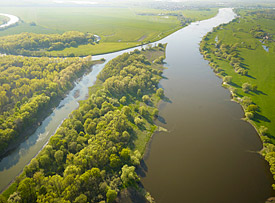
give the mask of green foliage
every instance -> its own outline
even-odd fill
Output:
[[[106,194],[107,202],[109,203],[110,201],[110,203],[114,202],[117,196],[117,192],[114,190],[109,189],[107,193]]]
[[[254,116],[253,112],[246,112],[245,114],[246,118],[250,119],[250,120],[254,118]]]
[[[98,79],[103,79],[102,88],[100,88],[86,100],[81,102],[79,108],[71,113],[68,119],[66,119],[51,138],[48,144],[31,162],[24,170],[26,175],[19,181],[19,185],[14,194],[9,197],[12,199],[21,198],[22,202],[97,202],[105,201],[112,202],[116,199],[117,194],[122,188],[130,186],[136,186],[139,179],[135,171],[135,166],[139,165],[142,151],[134,144],[137,139],[142,140],[142,149],[144,149],[148,140],[148,132],[154,132],[155,126],[146,119],[152,121],[153,117],[152,113],[156,108],[153,101],[151,106],[147,106],[137,94],[138,89],[140,89],[140,94],[152,99],[156,97],[156,87],[161,77],[159,73],[161,66],[157,66],[152,67],[148,65],[149,58],[146,50],[138,54],[134,53],[125,54],[109,62],[104,68]],[[155,52],[158,47],[152,47],[150,51]],[[164,55],[164,50],[159,53]],[[119,85],[122,80],[124,85]],[[141,122],[136,122],[137,117]],[[143,140],[144,135],[147,139]],[[155,78],[154,83],[152,79]],[[143,119],[140,117],[147,117]]]
[[[161,98],[165,97],[164,96],[164,90],[161,88],[157,89],[157,93],[156,91],[157,96],[159,96]]]
[[[41,119],[41,114],[50,107],[50,103],[59,97],[62,97],[67,91],[73,87],[73,81],[77,79],[85,71],[90,67],[86,59],[74,58],[63,59],[45,58],[32,58],[16,56],[1,56],[0,67],[0,138],[0,154],[2,154],[12,142],[18,137],[24,135],[23,132],[26,131]]]
[[[142,100],[145,104],[146,103],[150,102],[150,99],[148,95],[144,95],[142,98]]]
[[[230,76],[226,76],[223,78],[223,82],[229,84],[232,82],[232,77]]]
[[[253,112],[254,113],[258,111],[259,109],[259,107],[257,105],[251,104],[247,107],[246,111],[247,110],[249,112]]]
[[[137,181],[139,181],[139,179],[135,171],[135,167],[133,166],[124,165],[121,170],[122,171],[121,178],[122,182],[124,187],[135,186]]]
[[[252,85],[248,83],[244,83],[242,86],[242,90],[246,93],[247,93],[252,90]]]
[[[61,34],[46,34],[24,33],[0,37],[0,52],[10,54],[28,56],[47,56],[49,55],[47,51],[51,51],[62,50],[66,48],[72,47],[76,47],[79,45],[81,45],[95,42],[96,39],[94,35],[87,33],[86,34],[76,31],[71,31]]]

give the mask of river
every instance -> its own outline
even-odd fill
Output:
[[[13,15],[0,13],[0,15],[5,16],[9,18],[9,21],[8,22],[1,25],[0,24],[0,29],[3,28],[5,28],[17,23],[18,21],[19,23],[19,18],[18,17]]]
[[[253,127],[248,123],[240,119],[245,116],[240,105],[231,101],[231,97],[229,91],[221,86],[222,80],[215,75],[206,61],[199,52],[199,44],[203,36],[214,27],[232,20],[235,15],[231,9],[221,9],[218,15],[211,19],[193,23],[160,41],[168,44],[166,52],[166,61],[168,69],[163,72],[167,79],[161,81],[161,85],[165,90],[165,94],[171,102],[163,102],[160,106],[160,118],[157,124],[167,129],[169,133],[162,132],[155,134],[150,144],[143,166],[140,170],[144,187],[148,190],[158,203],[176,202],[201,203],[213,203],[217,202],[230,203],[263,202],[272,195],[272,187],[273,181],[268,164],[258,152],[262,147],[261,141]]]
[[[272,178],[268,165],[257,152],[262,148],[262,143],[251,125],[241,120],[243,112],[239,105],[230,101],[229,91],[221,87],[221,79],[217,78],[199,52],[199,43],[204,35],[214,27],[222,23],[227,23],[236,16],[231,9],[220,9],[219,14],[211,19],[194,23],[174,33],[159,42],[168,43],[166,54],[166,65],[168,69],[163,73],[167,79],[161,80],[161,86],[165,89],[165,93],[171,102],[163,102],[160,107],[160,118],[158,124],[168,129],[169,133],[156,133],[151,142],[146,155],[141,174],[141,181],[146,188],[158,202],[262,202],[271,195]],[[53,112],[50,116],[45,119],[33,135],[27,138],[23,143],[0,162],[0,190],[4,189],[22,170],[47,142],[64,119],[68,117],[69,113],[78,107],[78,101],[86,98],[88,93],[88,87],[93,85],[97,75],[108,61],[123,53],[136,49],[133,48],[113,53],[95,56],[92,59],[106,58],[106,63],[93,66],[93,71],[84,76],[80,81],[76,83],[75,87]],[[78,95],[75,99],[76,91]]]

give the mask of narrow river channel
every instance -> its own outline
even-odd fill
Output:
[[[220,9],[219,14],[211,19],[194,23],[176,32],[160,41],[168,44],[166,54],[167,69],[163,74],[168,78],[161,81],[161,86],[165,89],[165,93],[171,102],[162,102],[160,112],[161,119],[156,123],[168,129],[169,133],[156,133],[149,146],[141,172],[143,185],[150,192],[157,202],[246,202],[262,202],[271,195],[272,176],[269,171],[268,165],[257,152],[262,148],[260,140],[252,126],[241,120],[243,113],[239,105],[230,101],[229,91],[221,87],[221,80],[217,78],[199,52],[199,43],[204,35],[214,27],[222,23],[226,23],[233,19],[235,15],[232,9]],[[26,139],[23,143],[0,162],[0,190],[4,189],[22,170],[47,142],[61,123],[72,111],[78,107],[78,101],[86,98],[88,93],[88,87],[93,85],[97,75],[108,61],[125,52],[133,50],[135,48],[109,54],[95,56],[94,59],[106,58],[106,63],[93,66],[93,71],[86,75],[77,83],[75,87],[53,112],[50,116],[45,119],[33,135]]]
[[[203,58],[199,51],[199,44],[203,36],[219,24],[231,21],[236,16],[231,9],[221,9],[218,15],[211,19],[194,23],[160,41],[168,43],[166,54],[167,70],[163,73],[167,79],[161,81],[161,85],[165,90],[165,94],[171,102],[162,102],[160,110],[161,119],[156,123],[168,129],[170,133],[157,133],[153,138],[143,164],[143,175],[142,182],[144,186],[152,195],[158,203],[177,202],[200,203],[214,203],[218,202],[227,203],[243,203],[264,202],[272,193],[272,178],[267,162],[257,153],[262,147],[261,141],[253,127],[249,124],[241,120],[244,114],[240,105],[231,101],[229,91],[221,86],[222,80],[215,76],[208,64]]]

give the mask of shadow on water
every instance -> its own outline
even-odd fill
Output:
[[[145,159],[142,159],[139,166],[136,171],[139,176],[142,177],[146,177],[146,173],[148,172],[148,168],[144,160]]]
[[[167,124],[164,117],[163,117],[159,115],[157,118],[157,120],[163,124]]]

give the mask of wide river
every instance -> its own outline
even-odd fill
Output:
[[[160,118],[158,124],[168,129],[169,133],[156,133],[151,142],[140,172],[142,176],[142,182],[145,187],[158,202],[212,202],[264,202],[272,193],[271,186],[273,182],[267,162],[257,153],[262,147],[261,141],[252,126],[241,120],[243,112],[239,105],[230,101],[229,91],[221,87],[221,79],[217,78],[199,52],[199,43],[204,35],[220,24],[230,22],[235,16],[233,9],[220,9],[219,14],[211,19],[194,23],[174,33],[159,42],[168,43],[166,54],[166,65],[168,69],[163,73],[167,79],[161,81],[161,86],[165,89],[165,93],[171,102],[163,102],[160,107]],[[105,64],[93,66],[93,71],[86,75],[77,83],[75,87],[53,112],[50,116],[45,119],[33,135],[26,139],[23,143],[0,162],[0,190],[4,189],[22,170],[47,142],[63,120],[78,106],[78,101],[86,98],[88,93],[88,87],[93,85],[97,75],[108,61],[121,54],[134,49],[129,49],[123,51],[96,56],[92,59],[106,58]]]
[[[218,15],[211,19],[194,23],[160,41],[168,43],[166,55],[167,70],[163,73],[167,79],[161,81],[161,85],[165,90],[165,94],[171,101],[160,105],[160,120],[156,123],[168,129],[170,133],[157,133],[153,138],[145,158],[144,171],[142,181],[145,188],[150,192],[157,202],[165,203],[170,202],[203,203],[254,203],[263,202],[272,195],[272,178],[268,164],[257,152],[262,149],[262,143],[253,127],[249,124],[241,120],[244,115],[240,105],[231,101],[231,97],[229,91],[221,86],[222,80],[215,75],[199,51],[199,44],[203,36],[221,23],[227,23],[236,16],[231,9],[221,9]]]

